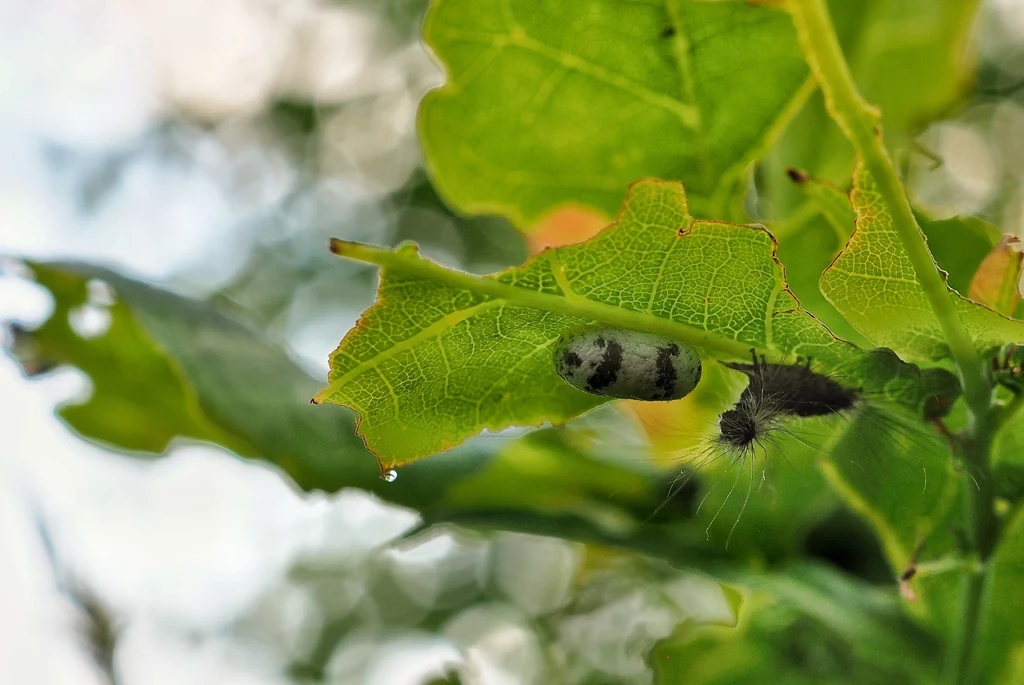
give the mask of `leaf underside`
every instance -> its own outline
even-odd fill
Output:
[[[586,205],[612,217],[629,182],[646,177],[685,179],[695,197],[708,198],[724,184],[736,181],[774,131],[791,116],[808,91],[808,73],[788,17],[780,9],[740,2],[713,3],[681,0],[635,4],[613,0],[539,3],[522,0],[443,0],[432,5],[423,36],[448,71],[448,84],[424,97],[419,114],[420,138],[434,183],[451,205],[469,213],[503,213],[524,229],[563,204]]]
[[[913,360],[934,360],[949,355],[944,335],[899,238],[892,226],[892,220],[870,175],[859,166],[855,173],[851,200],[856,214],[857,228],[846,247],[822,276],[820,286],[823,293],[854,327],[874,344],[890,348],[905,358]],[[1024,322],[1010,319],[984,306],[967,299],[950,289],[949,296],[954,299],[959,317],[981,352],[992,351],[1011,341],[1024,341]]]
[[[385,468],[402,465],[459,443],[482,430],[565,421],[608,400],[571,388],[556,375],[552,359],[553,347],[564,333],[597,323],[621,325],[705,345],[704,356],[742,358],[753,348],[779,358],[804,358],[866,389],[883,390],[913,408],[936,389],[893,355],[864,352],[836,338],[800,305],[785,286],[783,269],[774,256],[775,242],[763,228],[691,219],[681,183],[644,180],[633,185],[617,222],[586,243],[546,251],[520,267],[484,278],[452,282],[452,273],[419,257],[413,250],[388,251],[377,301],[331,356],[330,384],[318,398],[351,407],[361,414],[359,432]]]

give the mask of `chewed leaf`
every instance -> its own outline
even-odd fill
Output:
[[[635,179],[650,176],[687,179],[692,192],[706,199],[730,181],[736,181],[767,140],[789,120],[809,93],[808,72],[788,17],[778,8],[735,2],[581,0],[541,3],[518,0],[446,0],[434,3],[425,21],[424,38],[446,68],[449,83],[425,96],[419,115],[420,136],[434,183],[449,202],[463,211],[497,213],[510,217],[524,230],[552,210],[567,204],[582,205],[612,216],[621,201],[621,189]]]
[[[859,332],[877,345],[888,347],[910,359],[935,359],[947,355],[945,339],[923,289],[895,231],[889,214],[871,176],[859,166],[855,173],[851,201],[857,216],[857,228],[846,247],[822,276],[820,283],[822,292]],[[981,351],[999,348],[1006,342],[1024,340],[1024,322],[1009,319],[986,307],[971,301],[950,290],[963,324]]]
[[[688,343],[712,358],[746,359],[752,347],[779,360],[805,357],[826,369],[843,369],[860,383],[886,385],[887,390],[904,388],[895,375],[878,376],[873,357],[836,338],[800,305],[785,287],[783,269],[774,256],[775,240],[763,228],[694,220],[689,214],[681,183],[642,180],[633,186],[617,222],[586,243],[547,250],[521,267],[483,278],[444,268],[422,258],[410,247],[391,250],[335,241],[332,248],[340,255],[383,266],[377,301],[332,355],[329,383],[314,399],[350,406],[361,414],[359,432],[385,468],[401,465],[455,445],[482,430],[563,422],[608,400],[571,387],[556,374],[553,350],[563,334],[597,324],[640,331]],[[917,370],[897,362],[900,375],[908,369],[917,378]]]
[[[541,430],[519,439],[479,439],[449,453],[444,460],[425,460],[404,471],[396,481],[388,482],[354,431],[354,418],[340,407],[312,408],[307,401],[319,385],[263,330],[246,322],[244,310],[223,310],[210,302],[186,298],[90,264],[22,262],[0,258],[0,283],[6,285],[8,276],[31,279],[53,297],[53,313],[37,328],[9,323],[9,351],[27,376],[41,376],[58,367],[75,367],[91,378],[92,392],[82,403],[59,406],[59,415],[77,435],[141,458],[154,458],[180,437],[221,445],[237,454],[274,465],[304,489],[331,493],[348,487],[371,491],[386,502],[418,510],[430,523],[486,521],[491,527],[498,516],[502,528],[530,532],[555,531],[568,538],[602,539],[610,522],[647,517],[664,495],[664,481],[644,462],[622,456],[635,445],[629,422],[613,411],[587,418],[600,428],[590,428],[583,422],[568,430]],[[669,557],[683,554],[690,563],[707,548],[706,539],[695,536],[695,548],[666,543],[654,551],[645,537],[617,537],[616,541],[641,551]],[[107,330],[84,336],[69,323],[83,306],[97,307],[111,314]]]
[[[203,407],[202,400],[182,364],[166,353],[159,338],[153,334],[134,299],[149,294],[144,288],[101,269],[77,265],[28,263],[34,281],[49,291],[54,300],[54,311],[40,327],[30,330],[14,325],[12,352],[26,374],[33,376],[63,365],[74,365],[90,377],[93,387],[87,401],[68,403],[58,408],[58,414],[83,437],[136,452],[160,453],[178,436],[224,444],[240,454],[252,455],[255,451],[250,442],[218,424]],[[75,312],[89,306],[106,314],[110,324],[102,333],[83,337],[71,326]],[[101,302],[93,302],[97,284],[105,293]]]

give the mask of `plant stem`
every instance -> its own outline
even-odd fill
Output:
[[[874,179],[892,217],[892,223],[947,340],[952,354],[960,369],[966,398],[976,406],[988,408],[991,401],[991,388],[983,369],[980,358],[955,309],[955,303],[928,250],[892,161],[881,139],[879,113],[864,100],[858,90],[843,55],[823,0],[790,0],[789,7],[807,59],[823,93],[830,113],[853,146],[858,158]]]
[[[967,570],[963,578],[960,602],[960,614],[946,666],[946,682],[952,685],[973,682],[973,655],[978,638],[981,611],[987,579],[988,562],[998,541],[998,523],[994,510],[994,489],[988,464],[992,440],[1001,418],[1001,413],[993,408],[979,416],[972,412],[970,425],[964,436],[961,457],[968,470],[964,477],[964,522],[970,544],[981,563],[974,568]],[[977,476],[972,475],[971,469],[977,472]]]
[[[952,685],[971,682],[971,668],[974,646],[977,640],[977,633],[986,578],[984,571],[967,571],[963,576],[961,588],[961,611],[951,644],[951,651],[947,660],[946,682]]]
[[[960,456],[968,473],[964,480],[965,522],[971,547],[981,560],[981,572],[966,574],[962,599],[961,632],[953,648],[947,674],[950,683],[964,683],[971,675],[971,661],[985,585],[985,562],[995,546],[998,530],[993,508],[993,491],[989,469],[991,441],[999,422],[999,411],[993,404],[992,386],[981,359],[956,310],[956,302],[938,271],[914,216],[893,162],[882,141],[879,112],[865,101],[859,92],[843,55],[824,0],[788,0],[787,7],[793,18],[805,56],[824,95],[828,110],[854,148],[860,164],[871,174],[892,218],[892,227],[898,236],[946,339],[960,375],[969,417]]]

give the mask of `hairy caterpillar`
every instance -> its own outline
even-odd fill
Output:
[[[569,385],[585,392],[614,398],[653,401],[663,401],[679,399],[690,393],[700,380],[702,372],[701,361],[695,349],[686,343],[636,331],[605,327],[578,331],[565,335],[559,342],[554,354],[555,371]]]
[[[724,363],[726,367],[742,372],[748,377],[748,384],[735,406],[720,416],[718,443],[741,453],[747,453],[777,429],[786,417],[808,417],[834,415],[852,409],[860,397],[860,390],[845,387],[832,378],[815,373],[808,365],[769,364],[752,351],[752,363]]]
[[[925,424],[930,422],[941,428],[940,420],[948,411],[960,388],[954,375],[943,370],[932,369],[920,375],[921,400],[915,403],[921,413],[908,413],[895,402],[890,388],[885,392],[864,390],[839,376],[816,373],[808,364],[772,364],[754,355],[751,363],[722,363],[726,367],[747,375],[747,383],[735,405],[721,413],[714,433],[704,447],[690,454],[690,463],[676,477],[669,491],[669,498],[683,489],[699,470],[720,460],[737,472],[728,493],[708,525],[707,534],[726,505],[744,473],[749,471],[746,495],[726,541],[727,546],[749,500],[755,478],[755,460],[760,462],[761,480],[764,484],[770,448],[778,436],[793,438],[786,444],[831,453],[835,446],[817,447],[808,443],[806,428],[816,424],[826,437],[833,429],[811,419],[847,421],[852,440],[843,439],[843,456],[831,455],[846,462],[843,468],[871,472],[871,459],[891,459],[894,448],[909,469],[918,468],[922,484],[927,488],[928,468],[936,466],[937,462],[928,463],[926,455],[945,448],[942,431],[927,431]],[[876,350],[869,360],[872,368],[901,368],[905,374],[908,369],[889,350]],[[697,514],[717,484],[712,483],[697,508]]]
[[[956,376],[942,369],[920,370],[901,361],[892,351],[880,348],[852,359],[848,372],[817,373],[808,362],[796,364],[769,363],[753,351],[750,363],[724,362],[720,366],[746,375],[747,382],[735,404],[718,415],[713,435],[678,455],[688,462],[668,485],[667,495],[650,519],[687,487],[697,473],[716,462],[735,472],[723,501],[711,495],[722,479],[708,481],[696,510],[687,515],[697,516],[710,497],[716,510],[706,528],[706,536],[727,505],[745,473],[749,473],[746,493],[726,540],[727,548],[751,497],[757,464],[762,485],[766,482],[766,466],[772,453],[789,461],[794,447],[802,454],[823,454],[849,480],[882,468],[891,469],[898,460],[901,477],[914,478],[914,468],[924,496],[930,468],[948,470],[950,463],[942,420],[960,391]],[[639,332],[605,327],[572,332],[563,336],[554,351],[555,370],[564,381],[579,390],[608,397],[658,402],[685,397],[693,391],[702,375],[701,361],[695,350],[685,343]],[[847,422],[847,430],[837,432],[834,420]],[[925,507],[936,491],[934,486],[925,499],[917,506]],[[928,430],[929,422],[940,430]]]

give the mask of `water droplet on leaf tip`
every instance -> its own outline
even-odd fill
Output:
[[[395,481],[398,476],[397,470],[391,469],[387,471],[382,475],[383,480],[390,483]]]

